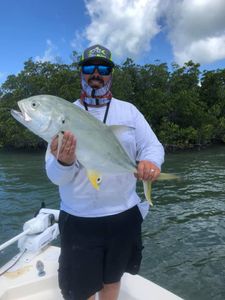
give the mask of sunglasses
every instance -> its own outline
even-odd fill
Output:
[[[98,73],[101,75],[105,76],[109,75],[112,71],[112,67],[111,66],[101,65],[85,65],[83,66],[82,67],[82,73],[87,75],[87,74],[89,75],[94,73],[97,68]]]

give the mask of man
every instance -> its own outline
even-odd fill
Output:
[[[80,98],[74,103],[108,125],[125,125],[131,128],[125,132],[121,132],[118,138],[132,160],[138,162],[137,174],[109,175],[104,176],[99,191],[94,190],[85,174],[85,170],[76,159],[76,143],[80,143],[71,132],[65,132],[58,159],[56,159],[58,141],[55,137],[51,144],[51,154],[46,162],[46,168],[47,174],[51,181],[59,186],[61,200],[59,225],[61,237],[61,252],[59,260],[59,285],[65,299],[78,300],[94,300],[96,292],[99,292],[99,300],[116,300],[119,294],[120,280],[125,271],[135,275],[139,269],[142,255],[141,226],[143,219],[147,212],[146,202],[142,203],[136,192],[136,179],[155,181],[160,173],[160,168],[164,158],[164,151],[162,146],[141,113],[130,103],[113,98],[110,90],[112,82],[112,73],[114,66],[111,56],[111,52],[106,48],[100,45],[95,45],[85,50],[79,64],[81,69],[81,82],[82,90]]]

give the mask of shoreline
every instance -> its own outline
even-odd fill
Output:
[[[198,144],[179,145],[173,144],[167,144],[163,145],[164,149],[165,149],[165,153],[186,152],[184,151],[200,151],[208,149],[214,147],[225,147],[225,143],[219,142],[218,143]],[[26,147],[17,148],[13,147],[8,147],[0,146],[0,153],[10,152],[13,153],[30,153],[32,154],[45,152],[47,148],[47,144],[46,147],[36,147],[38,148],[30,147],[26,148]]]

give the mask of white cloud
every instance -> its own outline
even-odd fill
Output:
[[[158,6],[160,0],[107,0],[109,1],[101,0],[90,0],[85,2],[87,11],[91,19],[91,23],[86,29],[86,37],[90,42],[90,44],[100,43],[112,49],[115,57],[122,58],[130,57],[135,58],[137,57],[142,53],[150,50],[150,40],[160,31],[160,27],[157,22]]]
[[[177,59],[179,63],[187,62],[187,61],[192,59],[194,61],[204,63],[210,63],[217,60],[224,59],[225,57],[225,34],[219,37],[211,37],[200,40],[194,41],[188,46],[184,49],[175,50],[174,54]]]
[[[33,59],[36,61],[45,62],[47,61],[52,62],[56,62],[58,58],[57,53],[57,48],[52,42],[49,38],[46,42],[47,46],[46,50],[45,51],[43,56],[41,57],[42,56],[37,56]]]
[[[79,45],[79,51],[83,49],[83,44],[84,36],[91,44],[100,43],[113,50],[114,57],[122,59],[127,57],[140,58],[146,53],[151,50],[151,44],[152,40],[161,30],[165,31],[171,44],[175,61],[182,65],[186,61],[191,60],[202,63],[210,63],[225,58],[225,0],[119,0],[85,0],[86,9],[91,20],[89,25],[82,34],[76,34],[73,46]]]
[[[165,14],[167,19],[167,25],[168,35],[173,48],[175,60],[181,64],[186,61],[191,60],[202,63],[208,63],[225,58],[225,0],[173,0],[169,3],[167,2],[166,10]]]

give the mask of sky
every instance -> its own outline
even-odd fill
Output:
[[[181,66],[186,62],[190,60],[200,64],[202,70],[213,70],[225,67],[225,0],[85,0],[0,0],[0,85],[6,80],[8,75],[17,74],[23,69],[24,62],[31,58],[35,61],[43,61],[71,63],[71,56],[73,51],[80,53],[87,47],[94,44],[101,44],[109,48],[112,52],[114,61],[118,64],[123,63],[128,56],[136,63],[142,65],[158,61],[170,65],[175,62]]]

